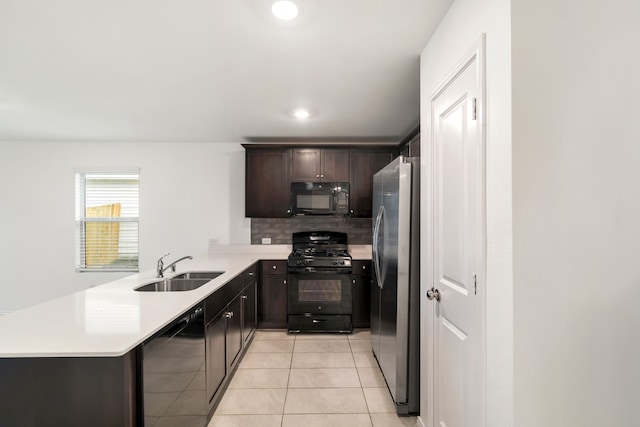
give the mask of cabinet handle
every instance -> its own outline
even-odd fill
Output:
[[[356,280],[354,279],[352,279],[352,283],[355,285],[356,284]]]
[[[324,178],[324,175],[322,174],[321,173],[320,178]]]
[[[366,270],[366,265],[363,265],[362,268],[364,270]]]
[[[249,298],[248,297],[247,295],[242,295],[241,298],[245,300]]]
[[[275,270],[277,269],[277,265],[272,265],[272,269]]]
[[[254,273],[253,272],[249,272],[248,275],[250,276],[254,276]]]
[[[320,178],[320,175],[316,175],[316,178]]]
[[[232,318],[234,315],[235,314],[231,311],[227,312],[225,314],[226,319],[227,318]]]
[[[285,278],[283,281],[284,286],[285,285],[287,285],[287,281]]]

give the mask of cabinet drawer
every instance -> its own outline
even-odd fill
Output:
[[[264,275],[283,274],[287,274],[287,260],[270,260],[268,261],[262,261],[262,274]]]
[[[255,263],[243,272],[244,282],[245,286],[250,284],[256,281],[257,280],[258,268],[258,263]]]
[[[321,315],[288,315],[288,330],[291,332],[332,332],[349,333],[353,331],[351,315],[329,315],[325,316]]]
[[[371,270],[371,261],[367,260],[353,260],[352,263],[352,274],[357,275],[369,275]]]
[[[242,275],[238,275],[229,282],[217,290],[205,300],[205,322],[208,322],[222,310],[240,293],[241,293],[244,287],[244,283]]]

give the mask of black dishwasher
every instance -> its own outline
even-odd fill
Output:
[[[205,366],[205,337],[203,304],[198,304],[142,344],[142,394],[144,413],[143,420],[138,420],[146,427],[157,425],[166,426],[206,426],[208,410],[208,403],[206,395]]]

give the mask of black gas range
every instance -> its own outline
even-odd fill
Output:
[[[348,333],[352,331],[352,289],[351,285],[352,259],[348,252],[347,233],[324,231],[294,232],[292,237],[293,245],[292,251],[288,258],[288,332],[335,332]]]
[[[310,231],[294,233],[292,237],[293,245],[292,251],[288,258],[288,273],[319,272],[331,273],[332,272],[351,273],[352,259],[348,252],[347,233],[325,231]]]

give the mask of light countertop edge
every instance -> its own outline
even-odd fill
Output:
[[[191,260],[178,263],[176,273],[166,274],[167,278],[188,271],[225,271],[222,275],[195,290],[183,292],[138,292],[133,289],[155,280],[155,271],[149,270],[7,314],[0,317],[0,358],[53,357],[119,357],[130,351],[163,328],[182,314],[202,301],[254,263],[261,260],[286,259],[290,251],[289,245],[232,245],[216,245],[218,250],[211,248],[208,254],[196,256]],[[371,245],[352,245],[348,248],[354,260],[371,260]]]

